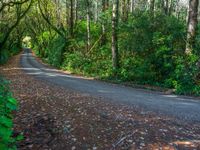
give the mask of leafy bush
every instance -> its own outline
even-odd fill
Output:
[[[47,48],[48,52],[47,55],[47,59],[49,63],[50,64],[56,67],[60,67],[62,63],[63,59],[64,50],[65,46],[65,41],[64,39],[60,37],[56,37],[56,38],[52,40],[51,44],[49,44]]]
[[[180,58],[177,59],[177,65],[175,71],[175,79],[173,83],[174,83],[174,87],[176,88],[176,92],[179,94],[185,94],[196,95],[200,95],[200,85],[198,77],[199,75],[200,70],[197,64],[200,58],[195,55],[191,55],[189,56],[188,56]]]
[[[32,47],[33,49],[39,57],[43,58],[47,62],[53,66],[60,68],[58,67],[60,67],[62,63],[64,50],[66,43],[64,39],[62,37],[58,36],[52,36],[52,33],[45,31],[47,32],[42,32],[39,36],[38,34],[38,38],[37,42],[32,39],[31,43],[33,47]]]
[[[126,24],[121,24],[119,31],[120,39],[119,43],[120,47],[121,61],[121,75],[122,80],[129,80],[134,81],[137,83],[158,85],[166,87],[174,88],[174,85],[166,84],[173,75],[176,67],[176,59],[184,54],[185,42],[184,44],[183,39],[186,35],[185,30],[185,25],[176,18],[172,16],[167,16],[160,13],[156,13],[154,17],[150,16],[148,12],[136,11]]]
[[[0,64],[2,64],[6,63],[8,59],[10,54],[9,53],[8,51],[4,50],[3,49],[0,53]]]
[[[18,54],[21,50],[21,48],[18,43],[12,43],[12,45],[7,44],[4,49],[3,48],[1,52],[0,50],[0,64],[2,64],[6,63],[11,56]]]
[[[13,116],[12,112],[17,110],[17,104],[18,106],[16,99],[14,99],[10,91],[8,81],[7,81],[2,78],[0,78],[0,149],[3,150],[15,150],[16,148],[16,141],[23,139],[21,135],[17,137],[14,138],[12,129],[13,127]]]

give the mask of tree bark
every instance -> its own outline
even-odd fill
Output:
[[[174,6],[174,3],[176,3],[172,0],[170,2],[170,3],[168,15],[171,16],[173,13],[175,4]]]
[[[105,0],[106,9],[109,9],[110,4],[110,0]]]
[[[73,4],[74,6],[73,1],[74,0],[70,0],[70,35],[72,39],[74,35],[73,36],[74,31],[73,33],[74,29],[74,15],[73,11],[74,13]]]
[[[169,0],[165,0],[165,14],[168,15],[169,9]]]
[[[55,0],[56,8],[56,13],[55,11],[56,15],[57,23],[57,28],[60,28],[61,26],[61,12],[60,1],[59,0]]]
[[[128,18],[128,12],[127,5],[128,7],[127,2],[127,0],[122,0],[121,7],[121,11],[122,17],[121,15],[122,19],[121,17],[122,21],[126,22]]]
[[[192,53],[192,50],[195,44],[196,31],[198,22],[198,10],[199,0],[190,0],[189,3],[189,12],[188,19],[187,34],[187,40],[185,53],[188,54]]]
[[[150,0],[150,11],[151,15],[154,15],[155,4],[155,0]]]
[[[119,68],[118,47],[118,37],[117,32],[118,28],[119,12],[119,0],[113,0],[113,4],[112,17],[112,56],[113,70],[115,71]]]
[[[99,16],[98,11],[98,0],[97,0],[93,3],[95,3],[95,8],[94,13],[95,11],[94,19],[96,20],[94,20],[96,24],[98,20],[98,14]]]
[[[75,19],[75,25],[77,23],[78,17],[78,2],[79,1],[75,0],[75,17],[74,21]]]
[[[134,1],[136,0],[131,0],[130,8],[130,12],[133,13],[134,7]]]
[[[89,0],[86,0],[86,5],[87,9],[86,7],[87,11],[87,50],[91,49],[90,48],[91,43],[90,42],[91,38],[90,31],[91,30],[90,25],[90,5]]]
[[[105,26],[104,19],[102,22],[102,28],[101,26],[102,30],[101,28],[102,32],[101,45],[105,45],[106,41],[106,37]],[[102,0],[102,12],[105,13],[106,9],[106,0]]]

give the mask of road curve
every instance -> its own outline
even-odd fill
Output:
[[[200,123],[200,100],[188,97],[182,97],[174,95],[167,95],[162,93],[145,90],[139,89],[135,89],[130,87],[126,87],[119,85],[101,82],[101,81],[90,80],[68,74],[63,73],[55,69],[52,69],[42,64],[36,60],[29,49],[25,49],[21,57],[20,63],[23,70],[28,74],[33,76],[37,78],[63,87],[69,89],[77,91],[97,97],[102,97],[108,100],[116,102],[124,103],[137,106],[143,108],[148,111],[152,111],[158,113],[166,115],[171,116],[184,121],[196,123]]]

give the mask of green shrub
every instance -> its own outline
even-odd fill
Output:
[[[3,50],[1,51],[0,52],[0,64],[2,64],[6,63],[8,59],[10,56],[8,55],[10,55],[8,51],[4,50]]]
[[[177,64],[174,75],[175,75],[175,79],[173,83],[177,93],[180,94],[181,94],[200,95],[200,83],[197,81],[199,80],[198,77],[200,70],[198,66],[197,67],[197,63],[199,59],[200,58],[195,55],[188,55],[190,56],[181,57],[177,59]]]
[[[12,45],[6,44],[5,48],[3,48],[0,52],[0,64],[5,64],[11,56],[18,54],[21,50],[21,48],[18,43],[12,43]]]
[[[63,60],[64,55],[63,57],[64,52],[65,48],[64,50],[66,44],[64,39],[61,37],[57,37],[55,38],[54,38],[48,46],[47,49],[48,50],[47,59],[50,65],[51,64],[53,66],[58,67],[58,69],[61,65]]]
[[[119,42],[121,58],[121,76],[122,80],[129,80],[134,81],[137,83],[157,85],[173,88],[173,84],[169,84],[169,81],[173,75],[176,67],[176,58],[184,54],[185,43],[184,43],[182,38],[186,36],[185,29],[185,25],[176,18],[172,16],[166,16],[159,12],[155,14],[154,18],[150,17],[148,12],[136,11],[129,19],[124,25],[122,22],[119,31],[119,35],[120,39]]]
[[[21,135],[17,137],[14,138],[13,135],[13,129],[12,131],[13,125],[13,111],[16,111],[17,109],[17,104],[18,106],[16,99],[14,99],[10,91],[8,81],[7,81],[2,78],[0,78],[0,149],[3,150],[13,150],[17,149],[16,147],[16,143],[17,141],[22,139],[22,137]]]
[[[51,35],[53,34],[48,31],[44,32],[43,32],[39,35],[38,36],[37,42],[32,39],[31,43],[36,54],[37,55],[42,58],[47,62],[53,66],[58,67],[58,69],[61,65],[63,60],[63,57],[64,49],[66,45],[66,41],[61,37],[57,35],[58,36],[53,36]]]

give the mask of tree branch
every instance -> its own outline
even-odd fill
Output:
[[[50,25],[52,29],[56,32],[62,37],[65,39],[67,39],[65,35],[66,34],[64,34],[55,26],[51,23],[47,16],[45,16],[44,12],[43,12],[40,4],[40,0],[38,0],[39,8],[42,15],[42,16],[46,22]]]
[[[31,6],[33,2],[33,0],[31,0],[31,1],[28,7],[23,13],[22,15],[17,16],[17,21],[10,27],[8,31],[5,35],[3,39],[0,43],[0,52],[8,39],[11,33],[16,27],[20,22],[23,17],[24,17],[31,7]]]
[[[4,8],[8,6],[21,5],[29,1],[30,0],[25,0],[23,1],[12,1],[5,3],[2,2],[2,6],[0,8],[0,12],[2,12]]]

